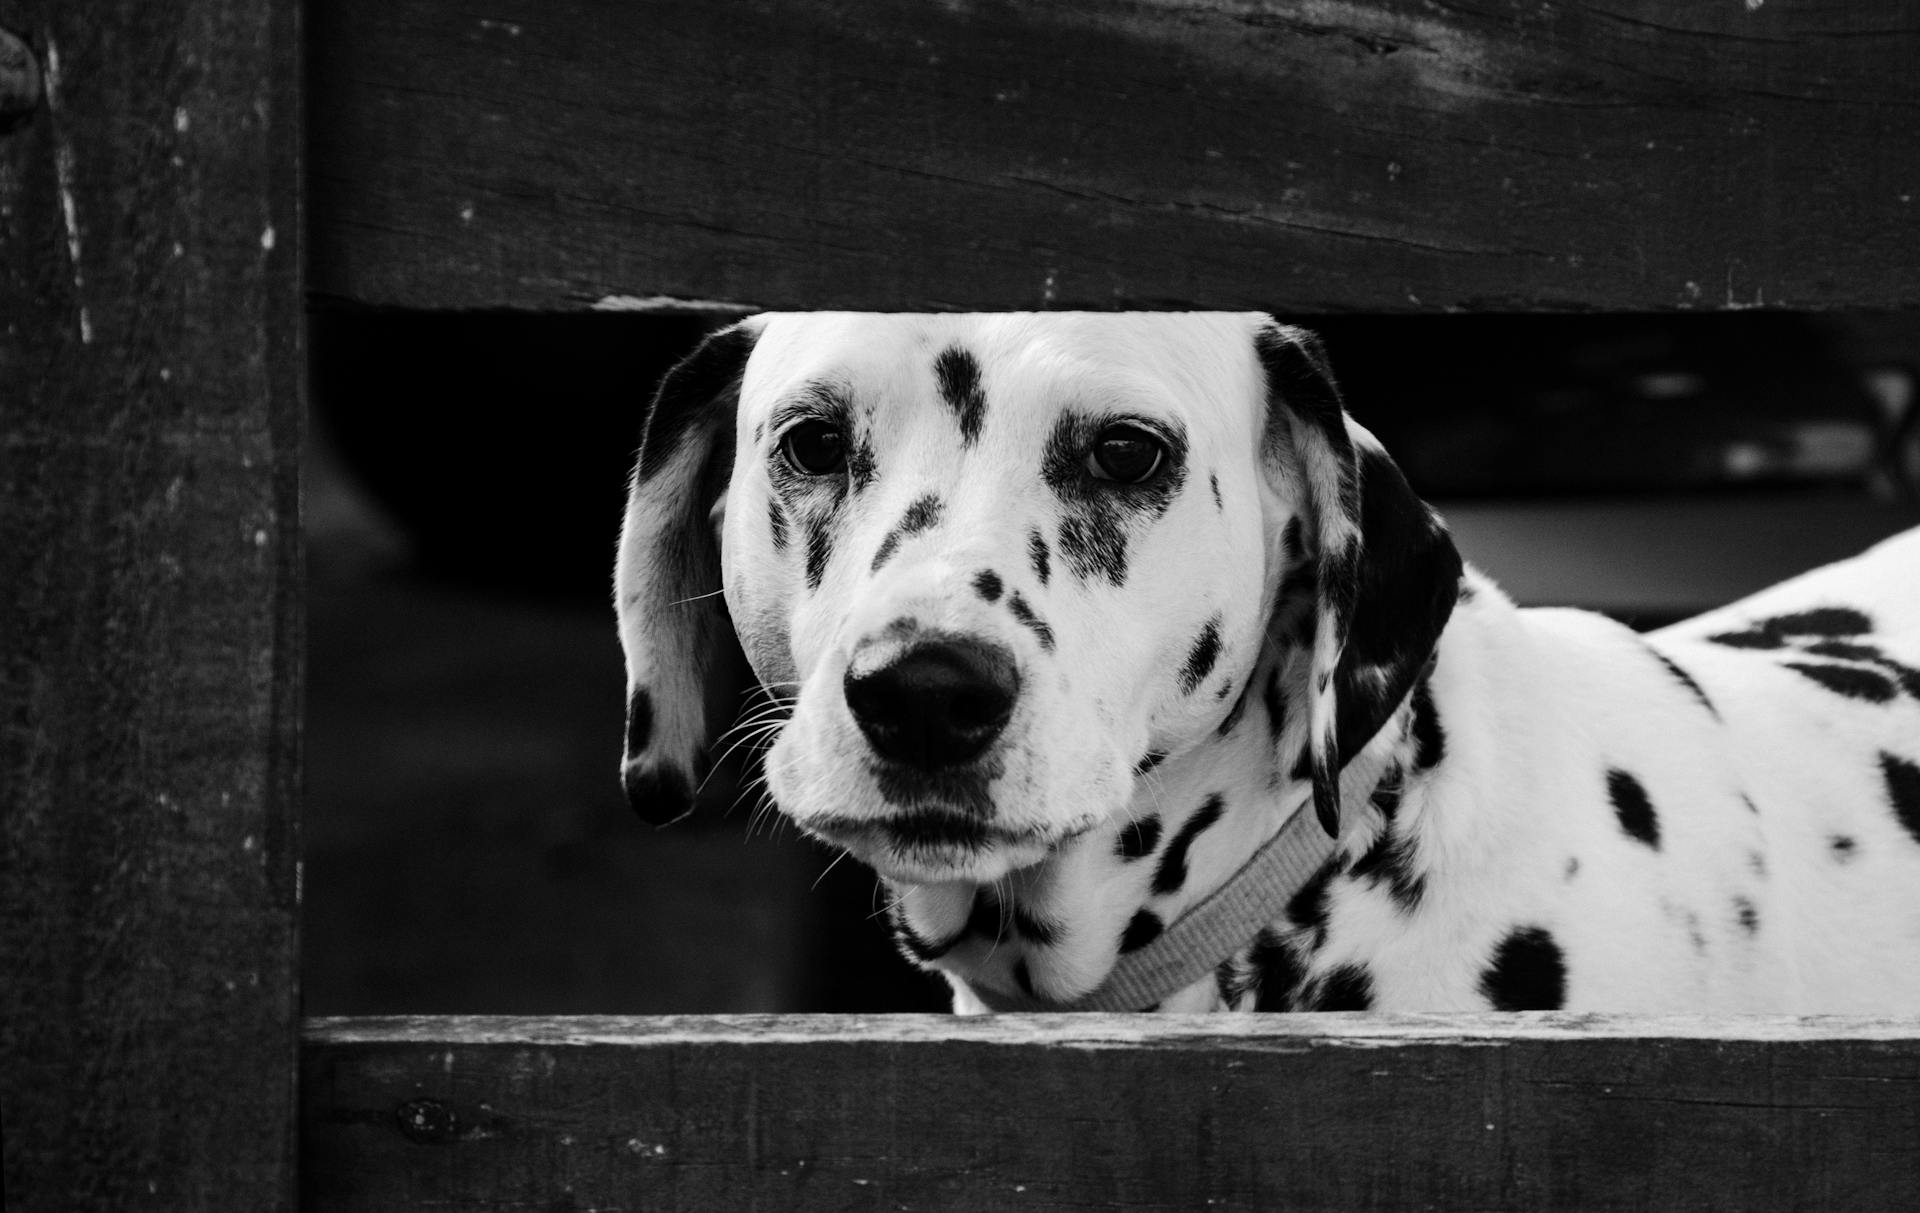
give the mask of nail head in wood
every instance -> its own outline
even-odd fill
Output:
[[[454,1141],[457,1131],[457,1121],[453,1110],[438,1100],[421,1098],[408,1101],[396,1109],[396,1120],[401,1131],[409,1140],[421,1144],[445,1144]]]

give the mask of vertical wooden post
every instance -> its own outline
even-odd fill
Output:
[[[298,466],[302,413],[299,5],[295,0],[0,0],[0,23],[13,37],[0,128],[0,1102],[9,1210],[155,1208],[282,1210],[293,1204],[298,741],[301,628]]]

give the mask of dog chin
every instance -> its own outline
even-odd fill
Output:
[[[887,879],[907,884],[986,883],[1043,861],[1057,848],[1058,840],[1039,835],[1014,834],[966,816],[924,811],[873,818],[830,817],[802,823],[808,832],[830,844],[840,847]]]

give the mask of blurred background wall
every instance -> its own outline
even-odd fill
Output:
[[[309,1014],[944,1010],[944,986],[892,955],[870,873],[753,810],[736,765],[715,776],[696,814],[665,830],[643,825],[627,811],[616,781],[624,691],[608,588],[619,514],[644,404],[660,374],[719,319],[687,316],[450,314],[331,310],[312,317],[313,423],[305,481],[310,593],[303,997]],[[1353,412],[1378,435],[1453,526],[1463,552],[1523,603],[1581,605],[1654,627],[1848,553],[1915,522],[1920,459],[1912,368],[1920,365],[1920,317],[1814,317],[1754,312],[1712,316],[1304,317],[1324,335]]]

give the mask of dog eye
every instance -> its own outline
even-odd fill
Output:
[[[821,476],[833,474],[845,468],[847,459],[846,435],[836,426],[826,421],[810,420],[801,422],[787,431],[782,440],[781,449],[786,462],[803,474]]]
[[[1140,483],[1159,469],[1165,457],[1165,447],[1159,438],[1143,428],[1127,424],[1117,424],[1107,428],[1098,435],[1088,458],[1087,469],[1096,478],[1127,484]]]

